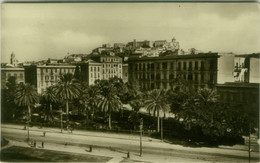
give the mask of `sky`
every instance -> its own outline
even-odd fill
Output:
[[[185,50],[193,48],[206,52],[210,51],[215,52],[231,52],[240,54],[260,52],[260,17],[259,6],[255,3],[80,3],[59,3],[55,4],[2,4],[1,9],[1,62],[9,62],[11,53],[14,52],[19,62],[45,60],[49,58],[60,59],[68,54],[89,54],[94,48],[99,47],[103,44],[108,43],[112,44],[121,42],[126,43],[136,39],[137,41],[148,40],[165,40],[170,41],[174,36],[179,43],[181,48]]]

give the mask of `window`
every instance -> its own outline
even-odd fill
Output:
[[[45,72],[48,72],[48,69],[45,69]]]
[[[91,71],[92,73],[93,69],[91,66]]]
[[[183,70],[186,70],[186,62],[183,62]]]
[[[151,89],[154,89],[155,87],[154,83],[151,83]]]
[[[201,81],[204,81],[204,76],[205,75],[201,74]]]
[[[195,70],[198,70],[198,61],[195,61]]]
[[[156,77],[157,80],[160,79],[160,74],[157,74]]]
[[[211,60],[210,63],[210,70],[214,69],[214,60]]]
[[[181,70],[181,62],[178,62],[178,70]]]
[[[162,64],[163,68],[163,69],[167,69],[167,63],[165,62]]]
[[[192,62],[189,62],[189,70],[192,70]]]
[[[57,73],[57,69],[55,69],[56,74]]]
[[[193,78],[192,74],[188,74],[188,80],[193,80]]]
[[[154,79],[154,73],[151,74],[151,79]]]
[[[169,79],[174,79],[174,75],[172,74],[170,74],[169,77]]]
[[[172,62],[171,64],[171,69],[175,68],[174,67],[174,64]]]
[[[199,80],[198,79],[198,75],[199,74],[195,73],[195,81]]]
[[[204,61],[201,61],[201,70],[204,70]]]
[[[151,66],[151,70],[154,70],[154,63],[152,63]]]
[[[160,69],[160,63],[157,63],[157,69]]]

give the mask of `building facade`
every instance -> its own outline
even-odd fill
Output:
[[[159,57],[155,57],[147,58],[149,57],[137,58],[129,58],[128,62],[129,68],[129,82],[135,80],[139,82],[140,88],[144,90],[159,89],[171,89],[174,85],[174,79],[179,78],[189,81],[196,89],[205,87],[206,86],[214,88],[218,81],[218,78],[225,75],[225,71],[224,67],[219,67],[219,59],[223,56],[217,53],[201,53],[194,55],[180,55]],[[230,61],[235,56],[229,56]],[[229,73],[233,74],[232,73],[233,68]]]
[[[2,89],[6,88],[6,82],[7,82],[9,77],[14,76],[16,79],[17,84],[22,83],[26,82],[25,81],[25,75],[24,68],[20,68],[16,67],[17,68],[1,68],[1,87]]]
[[[109,78],[116,77],[123,78],[123,69],[122,58],[114,56],[95,56],[97,57],[93,57],[89,60],[85,62],[80,63],[81,75],[82,80],[90,85],[92,85],[94,84],[96,80],[100,79],[108,80]]]
[[[59,77],[62,73],[63,74],[69,73],[74,74],[75,68],[77,66],[69,65],[33,65],[29,66],[24,66],[25,74],[25,82],[33,85],[36,86],[38,94],[39,93],[44,93],[47,87],[54,85],[59,81]]]

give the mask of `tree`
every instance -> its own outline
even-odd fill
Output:
[[[56,92],[55,94],[54,88],[55,87],[51,86],[47,88],[42,97],[41,101],[42,105],[47,105],[42,107],[44,107],[44,112],[45,118],[44,118],[45,120],[49,119],[53,120],[52,108],[52,104],[55,103],[59,102],[58,101],[57,97],[56,96]]]
[[[37,103],[38,101],[39,100],[37,91],[34,86],[29,84],[25,84],[21,83],[20,85],[19,83],[17,90],[15,94],[15,103],[19,106],[27,106],[28,109],[27,114],[27,123],[28,139],[29,141],[29,124],[31,120],[31,107]]]
[[[1,101],[2,111],[2,119],[10,120],[10,119],[14,120],[16,115],[16,111],[17,107],[14,102],[16,89],[17,89],[17,84],[16,79],[14,76],[10,76],[7,81],[6,86],[2,91]]]
[[[66,114],[67,118],[66,120],[67,130],[69,127],[69,102],[73,99],[78,97],[80,93],[80,87],[79,83],[75,80],[73,79],[73,75],[70,73],[66,73],[68,74],[63,74],[60,76],[60,80],[53,88],[53,90],[58,98],[59,99],[62,101],[65,101],[66,107]]]
[[[232,108],[218,101],[217,97],[218,97],[217,93],[213,90],[205,88],[198,91],[193,97],[188,99],[183,107],[184,107],[181,113],[181,117],[183,118],[183,122],[186,127],[186,129],[191,130],[196,128],[197,130],[200,129],[205,136],[211,141],[217,140],[217,138],[224,137],[234,137],[241,136],[248,133],[248,127],[250,122],[245,114],[241,114],[242,112]]]
[[[165,111],[166,111],[166,108],[168,108],[167,100],[166,95],[166,91],[164,90],[155,89],[153,90],[148,92],[147,95],[147,100],[145,100],[145,106],[148,111],[156,111],[157,113],[157,132],[161,131],[160,130],[160,117],[159,112],[160,110]]]
[[[98,104],[98,105],[105,114],[108,113],[108,115],[109,121],[108,119],[109,125],[109,129],[113,128],[112,127],[112,123],[111,116],[112,111],[118,110],[120,108],[121,104],[121,102],[119,98],[116,94],[116,90],[115,88],[109,81],[105,80],[98,80],[96,83],[100,93],[100,101]]]
[[[80,104],[82,104],[84,106],[86,114],[89,110],[91,113],[91,119],[93,120],[95,112],[96,112],[96,108],[98,107],[98,103],[100,98],[99,95],[99,89],[95,86],[91,85],[93,86],[90,86],[84,89],[84,91],[82,91],[82,93],[79,99]],[[87,113],[86,116],[87,118]]]

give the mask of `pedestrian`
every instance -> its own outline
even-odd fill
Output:
[[[46,134],[46,131],[44,131],[43,134],[44,138]]]
[[[42,148],[44,148],[44,142],[42,140]]]

